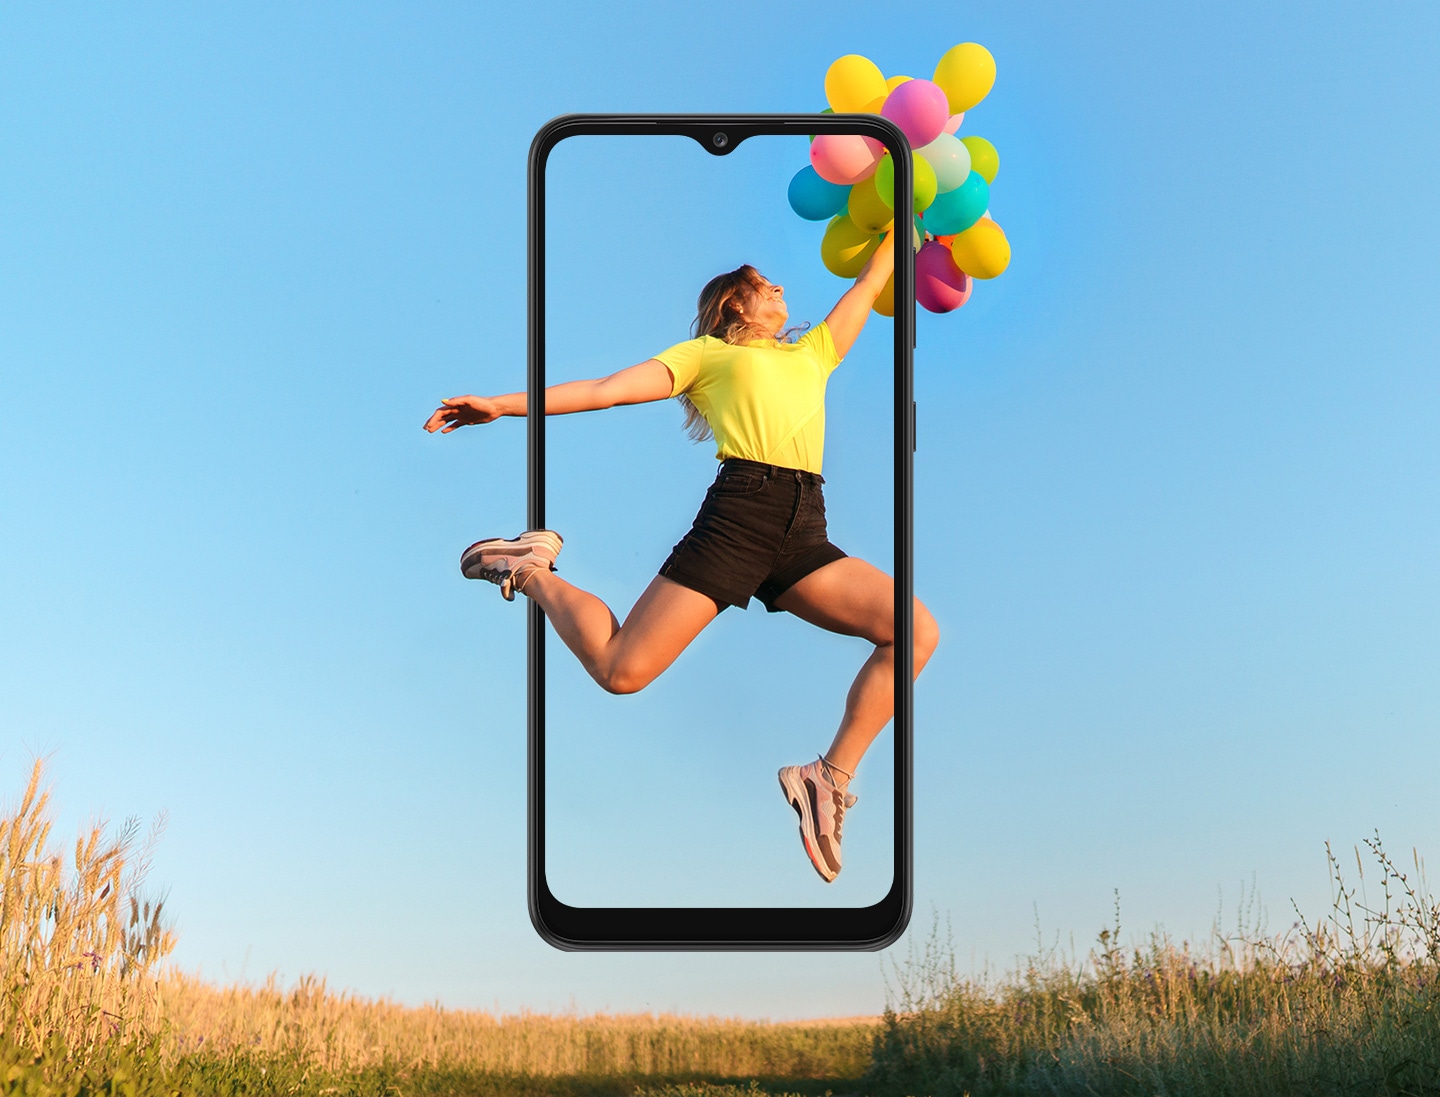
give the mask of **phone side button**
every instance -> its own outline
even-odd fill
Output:
[[[918,420],[918,406],[916,402],[912,401],[912,420],[911,424],[912,446],[912,452],[918,451],[918,436],[917,432]]]

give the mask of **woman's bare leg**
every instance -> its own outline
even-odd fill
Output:
[[[635,693],[659,676],[717,615],[720,610],[714,600],[665,577],[657,576],[638,600],[622,626],[603,600],[570,584],[549,570],[537,569],[524,580],[522,592],[538,604],[561,639],[579,659],[586,671],[606,690],[613,693]]]
[[[863,560],[845,557],[811,573],[776,599],[776,606],[832,632],[863,637],[876,647],[861,669],[847,694],[844,715],[825,759],[846,774],[853,774],[866,749],[894,714],[895,639],[894,632],[894,579]],[[917,677],[938,644],[938,627],[928,609],[916,598],[913,612],[914,670]]]

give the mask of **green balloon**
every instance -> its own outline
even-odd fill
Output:
[[[937,176],[932,167],[922,157],[912,157],[913,187],[913,212],[921,213],[934,201],[938,188]],[[894,162],[887,151],[877,165],[873,176],[876,192],[887,207],[893,209],[895,205],[894,186]]]
[[[914,174],[913,193],[913,212],[918,213],[923,212],[935,199],[938,188],[937,176],[933,168],[923,157],[915,156],[912,160]]]
[[[893,210],[894,206],[894,163],[888,151],[882,155],[876,167],[873,177],[876,190],[882,202],[889,208]]]
[[[995,146],[985,139],[977,136],[967,136],[960,139],[970,152],[971,160],[971,170],[979,174],[989,184],[993,183],[999,169],[999,156]]]

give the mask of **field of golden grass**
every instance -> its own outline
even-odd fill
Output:
[[[296,1057],[331,1072],[393,1064],[422,1069],[455,1068],[470,1072],[506,1075],[560,1076],[757,1077],[858,1079],[865,1071],[879,1019],[783,1024],[670,1015],[496,1016],[485,1012],[406,1006],[331,992],[320,979],[305,978],[288,990],[275,985],[220,988],[172,973],[159,982],[160,1013],[172,1024],[178,1050],[203,1046],[227,1054],[239,1051]]]
[[[131,822],[112,834],[97,822],[64,853],[52,841],[48,794],[38,762],[15,809],[0,815],[0,1058],[17,1070],[82,1069],[88,1064],[136,1061],[155,1077],[209,1067],[239,1079],[250,1070],[331,1081],[334,1092],[347,1088],[342,1079],[467,1079],[454,1083],[472,1089],[488,1078],[547,1092],[631,1092],[649,1083],[696,1085],[703,1079],[790,1080],[808,1087],[856,1081],[865,1071],[879,1018],[837,1019],[783,1024],[664,1015],[510,1016],[429,1006],[415,1008],[332,991],[320,977],[308,976],[287,988],[273,978],[259,986],[216,986],[165,966],[175,940],[160,902],[143,897],[148,848]],[[580,1089],[539,1085],[544,1080],[581,1080]]]
[[[876,1097],[1042,1094],[1233,1097],[1433,1097],[1440,1094],[1440,906],[1425,887],[1423,864],[1415,853],[1411,870],[1398,865],[1375,835],[1356,850],[1352,876],[1328,846],[1334,907],[1318,921],[1302,916],[1284,934],[1266,935],[1253,922],[1227,934],[1218,929],[1199,947],[1156,933],[1138,947],[1122,947],[1117,896],[1116,924],[1083,959],[1044,952],[1002,978],[976,981],[956,972],[952,950],[936,937],[899,972],[899,1001],[887,1014],[863,1087]]]
[[[1245,925],[1196,947],[1155,934],[1140,946],[1122,947],[1118,920],[1083,958],[1043,952],[1002,977],[977,980],[962,975],[938,933],[894,969],[894,1003],[884,1016],[781,1023],[661,1015],[507,1016],[430,1006],[416,1008],[332,991],[316,976],[294,984],[219,987],[164,966],[175,942],[161,903],[143,896],[148,846],[133,823],[112,834],[96,823],[63,852],[52,841],[47,796],[38,763],[17,806],[0,819],[0,1093],[37,1097],[173,1097],[178,1094],[531,1095],[535,1097],[762,1097],[783,1094],[865,1093],[885,1097],[1035,1094],[1347,1097],[1440,1097],[1440,906],[1426,890],[1421,862],[1404,871],[1374,837],[1357,856],[1353,885],[1332,853],[1333,910],[1275,937]]]

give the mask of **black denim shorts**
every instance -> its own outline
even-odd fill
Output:
[[[828,540],[821,476],[815,473],[733,458],[723,461],[688,534],[678,543],[658,573],[711,598],[723,609],[730,604],[744,609],[753,595],[771,612],[780,612],[773,601],[805,576],[847,555]]]

